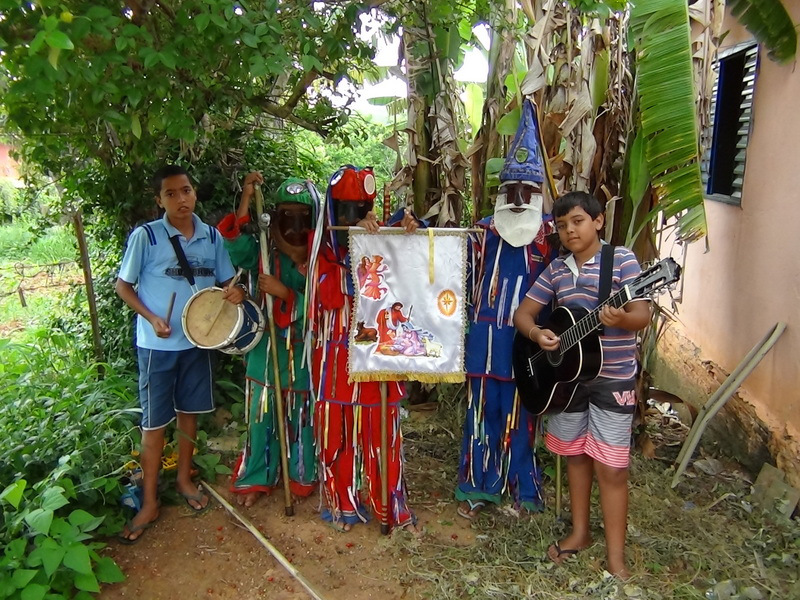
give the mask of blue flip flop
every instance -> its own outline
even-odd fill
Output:
[[[457,510],[457,514],[463,518],[471,520],[476,517],[481,510],[486,507],[486,502],[481,500],[474,501],[467,499],[465,501],[470,509],[464,510],[462,506],[459,506]]]

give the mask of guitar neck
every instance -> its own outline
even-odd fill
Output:
[[[574,346],[587,336],[596,330],[601,324],[599,316],[602,309],[606,305],[616,308],[621,308],[631,300],[631,295],[627,285],[618,292],[600,304],[592,311],[586,315],[559,336],[560,342],[560,347],[562,353]]]

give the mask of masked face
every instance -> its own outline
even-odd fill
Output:
[[[372,208],[372,201],[336,201],[336,213],[337,225],[352,226],[365,218],[367,214]]]
[[[345,226],[353,226],[366,217],[367,213],[372,209],[373,201],[343,201],[335,200],[336,221],[336,225]],[[338,242],[342,247],[346,247],[348,243],[348,231],[336,231],[336,237]]]
[[[272,235],[278,248],[297,262],[304,262],[303,254],[307,254],[308,235],[312,228],[312,211],[310,206],[305,203],[280,203],[276,210],[276,216],[272,226]]]
[[[494,224],[499,234],[506,242],[515,247],[520,247],[531,243],[535,237],[542,222],[542,213],[543,197],[540,185],[533,182],[512,181],[504,184],[501,188],[496,200],[494,216]]]

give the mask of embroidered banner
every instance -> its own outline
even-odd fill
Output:
[[[409,234],[383,229],[379,234],[350,230],[349,248],[356,299],[350,335],[349,380],[354,381],[377,381],[414,380],[432,383],[464,381],[464,338],[466,318],[464,295],[466,275],[466,236],[462,230],[428,229]]]

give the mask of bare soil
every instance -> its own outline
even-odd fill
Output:
[[[127,581],[104,589],[100,599],[137,598],[158,599],[187,598],[299,600],[314,597],[224,508],[214,501],[213,508],[198,516],[182,506],[164,506],[157,523],[147,530],[137,544],[128,547],[111,540],[108,550],[127,576]],[[378,522],[355,526],[349,533],[338,533],[319,518],[317,495],[295,505],[294,517],[285,516],[282,494],[262,498],[251,508],[234,507],[251,521],[323,598],[330,600],[405,599],[421,598],[422,589],[404,580],[407,565],[390,550],[398,542],[420,544],[407,532],[401,530],[382,537]],[[425,508],[416,511],[428,542],[438,539],[446,544],[468,544],[475,539],[468,522],[455,516],[455,503],[449,503],[438,513]],[[233,504],[232,495],[219,484],[215,488]]]
[[[409,576],[409,562],[416,553],[433,554],[439,549],[468,546],[475,543],[478,530],[456,514],[457,505],[453,497],[454,473],[449,464],[437,457],[438,451],[419,453],[416,448],[422,441],[407,440],[406,449],[411,455],[406,464],[411,506],[425,532],[420,539],[401,529],[384,536],[376,520],[354,526],[350,532],[339,533],[320,518],[320,496],[316,493],[295,505],[293,517],[286,517],[282,490],[261,498],[251,508],[240,507],[228,489],[229,477],[220,477],[214,487],[234,508],[254,525],[311,586],[318,596],[327,600],[392,600],[425,598],[425,582]],[[119,565],[128,578],[124,583],[104,587],[99,599],[140,598],[150,600],[182,598],[300,600],[314,597],[267,549],[224,508],[212,499],[212,509],[197,515],[184,505],[162,507],[159,520],[145,532],[138,543],[129,547],[111,539],[106,551]],[[412,419],[425,422],[425,413],[412,413]],[[457,452],[457,442],[453,441],[454,447],[445,449],[448,454]]]

